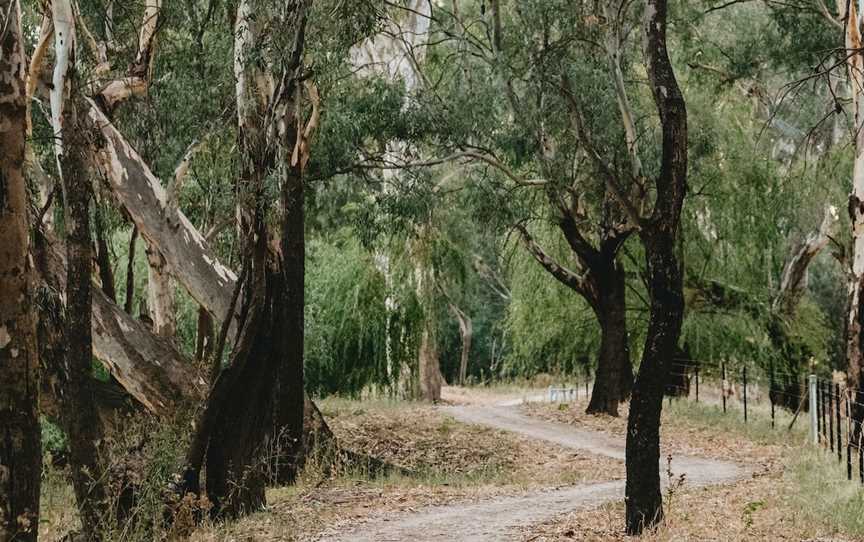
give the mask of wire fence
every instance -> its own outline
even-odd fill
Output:
[[[841,464],[845,459],[847,479],[852,480],[857,466],[857,479],[864,485],[864,448],[862,444],[861,417],[855,414],[864,412],[864,399],[860,390],[853,390],[839,383],[811,376],[810,393],[814,395],[815,415],[811,415],[811,425],[814,425],[814,442],[836,456]]]
[[[838,382],[813,375],[806,375],[771,366],[766,368],[737,363],[733,365],[722,361],[679,359],[673,362],[666,385],[665,394],[670,402],[677,399],[687,399],[721,406],[724,414],[740,415],[747,424],[754,414],[770,416],[771,428],[776,427],[778,409],[784,409],[792,414],[792,419],[785,429],[790,430],[805,411],[809,414],[812,441],[846,464],[847,479],[852,480],[857,471],[857,479],[864,484],[864,392],[852,389]],[[586,371],[585,380],[571,387],[549,387],[549,398],[552,402],[577,400],[581,395],[590,400],[590,375]]]

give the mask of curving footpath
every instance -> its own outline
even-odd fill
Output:
[[[347,532],[331,536],[326,535],[317,539],[341,542],[389,542],[456,541],[484,542],[519,539],[519,528],[545,521],[585,506],[594,506],[624,497],[624,480],[617,480],[569,487],[537,490],[518,496],[494,498],[473,503],[461,503],[429,507],[416,512],[387,517],[375,517]],[[625,453],[622,443],[605,434],[578,429],[571,426],[534,419],[520,413],[517,406],[512,404],[488,406],[475,405],[446,407],[441,409],[460,422],[483,425],[554,443],[567,448],[576,449],[624,461]],[[671,468],[675,477],[684,474],[689,487],[728,483],[744,477],[748,471],[737,464],[688,456],[674,456]]]

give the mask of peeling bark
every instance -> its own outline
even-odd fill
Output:
[[[148,307],[153,324],[153,328],[156,334],[171,339],[176,335],[176,314],[174,288],[170,275],[165,271],[166,263],[160,252],[148,246],[146,252],[148,263]]]
[[[0,1],[0,13],[5,14],[4,30],[0,39],[0,540],[35,541],[38,533],[42,451],[38,414],[39,378],[34,307],[32,292],[32,263],[28,255],[29,240],[26,186],[23,169],[27,128],[27,110],[25,85],[26,61],[22,32],[20,7],[17,0]]]
[[[848,54],[847,61],[853,101],[855,145],[852,191],[849,197],[848,208],[852,229],[851,234],[852,242],[848,273],[848,296],[846,330],[846,350],[848,381],[854,392],[860,395],[864,387],[864,297],[862,293],[864,289],[864,128],[864,70],[864,52],[862,48],[861,30],[864,17],[860,4],[855,2],[848,2],[848,11],[845,37]],[[860,425],[864,419],[864,408],[857,404],[852,413],[856,427],[856,432],[860,432]]]
[[[219,262],[203,236],[180,210],[171,208],[168,204],[165,189],[140,156],[91,100],[88,114],[93,126],[103,136],[96,150],[98,162],[115,196],[128,211],[139,232],[151,248],[156,247],[164,259],[166,268],[187,290],[193,298],[219,321],[226,317],[229,307],[230,293],[234,288],[237,278],[233,272]]]
[[[183,403],[199,401],[203,396],[202,390],[207,384],[195,375],[192,364],[167,341],[154,335],[147,327],[113,303],[99,290],[94,290],[92,301],[92,319],[93,353],[130,394],[150,411],[161,416],[169,416],[177,412]],[[45,238],[37,246],[34,254],[38,270],[48,284],[62,292],[66,286],[66,264],[64,252],[53,239]]]

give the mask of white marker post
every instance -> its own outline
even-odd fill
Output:
[[[818,430],[817,407],[817,376],[812,374],[809,377],[809,401],[810,419],[811,439],[813,444],[818,444]]]

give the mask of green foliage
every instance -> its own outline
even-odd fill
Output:
[[[509,350],[502,369],[505,376],[531,377],[539,373],[562,374],[576,374],[585,370],[595,361],[599,342],[599,328],[592,310],[580,296],[551,278],[534,260],[520,251],[514,256],[509,269],[510,273],[512,300],[509,306],[505,326]]]
[[[416,300],[408,291],[400,290],[399,305],[391,312],[387,311],[388,293],[383,273],[378,269],[372,255],[365,251],[356,240],[349,237],[329,242],[323,239],[314,241],[308,247],[306,282],[306,385],[308,391],[319,394],[340,393],[356,395],[369,386],[387,387],[403,362],[412,365],[416,349],[415,329],[421,317]],[[392,367],[387,367],[388,328],[393,335],[390,342]]]

